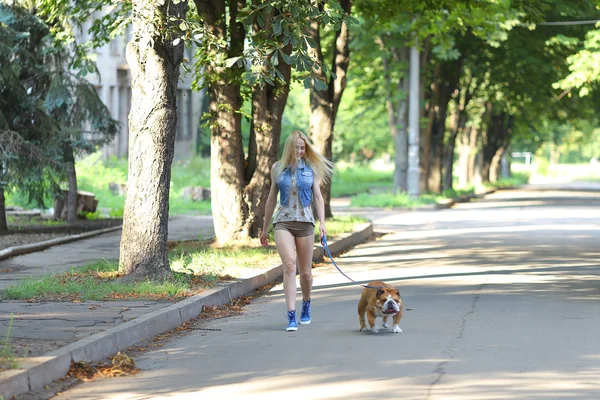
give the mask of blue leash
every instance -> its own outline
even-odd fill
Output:
[[[380,289],[382,288],[379,286],[374,286],[364,285],[360,283],[357,282],[345,274],[338,266],[333,258],[333,257],[327,244],[327,240],[324,234],[321,238],[321,243],[326,253],[331,260],[333,264],[340,273],[349,280],[356,284],[365,288]]]

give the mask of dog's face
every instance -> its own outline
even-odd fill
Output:
[[[392,315],[398,313],[400,310],[401,300],[399,290],[392,288],[381,288],[377,290],[376,295],[375,307],[377,307],[383,314],[388,315]]]

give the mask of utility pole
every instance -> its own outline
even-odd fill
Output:
[[[420,112],[419,107],[420,100],[419,81],[420,70],[419,59],[419,53],[416,42],[410,49],[409,93],[409,117],[408,126],[409,130],[408,145],[408,166],[407,187],[409,195],[414,196],[418,196],[420,192],[419,141],[419,116]]]

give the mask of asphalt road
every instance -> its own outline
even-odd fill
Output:
[[[377,240],[360,245],[337,259],[338,265],[353,279],[363,282],[380,279],[399,287],[406,307],[399,335],[382,329],[378,334],[358,331],[357,304],[361,288],[350,283],[329,264],[315,269],[313,323],[294,332],[285,332],[285,306],[280,285],[248,306],[243,315],[201,322],[192,331],[136,358],[137,365],[144,370],[138,375],[83,384],[62,393],[55,399],[461,399],[599,399],[600,391],[600,192],[528,191],[501,191],[480,201],[463,204],[449,210],[416,212],[371,212],[377,232],[389,232]]]

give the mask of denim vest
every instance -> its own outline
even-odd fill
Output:
[[[310,206],[312,202],[313,190],[312,190],[314,175],[313,170],[301,159],[296,168],[296,180],[299,192],[300,201],[304,207]],[[277,184],[279,188],[280,196],[280,204],[284,206],[288,206],[292,174],[291,167],[287,167],[277,179]]]

